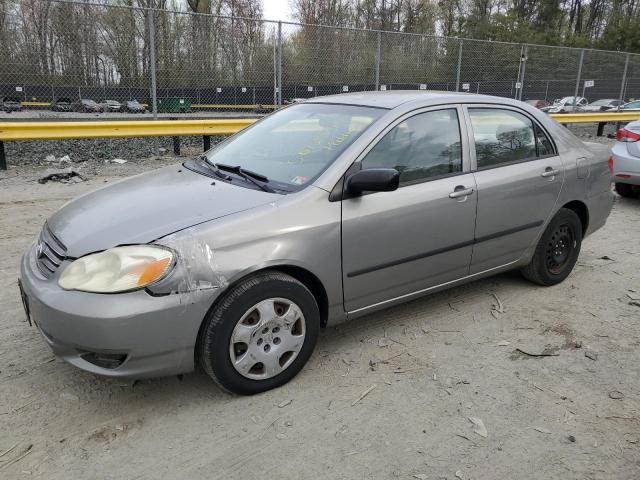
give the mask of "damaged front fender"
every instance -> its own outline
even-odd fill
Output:
[[[155,295],[164,295],[176,293],[182,294],[204,290],[225,288],[228,284],[227,279],[220,272],[213,246],[208,241],[198,234],[194,226],[163,238],[155,243],[171,248],[177,255],[176,264],[171,274],[161,281],[151,286],[146,290]]]

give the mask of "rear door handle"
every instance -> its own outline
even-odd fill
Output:
[[[554,177],[558,175],[560,173],[559,170],[555,169],[554,169],[551,167],[547,167],[543,173],[540,175],[545,178],[552,177]]]
[[[449,198],[455,199],[458,198],[465,197],[470,195],[474,192],[474,188],[466,188],[463,186],[457,186],[454,190],[454,191],[449,194]]]

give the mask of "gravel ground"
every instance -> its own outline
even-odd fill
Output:
[[[530,284],[514,272],[475,282],[323,331],[315,353],[302,373],[286,386],[254,397],[235,397],[222,392],[202,373],[131,383],[97,377],[80,371],[53,357],[37,330],[26,325],[16,283],[20,255],[40,229],[44,219],[72,197],[125,176],[174,162],[172,157],[114,165],[91,161],[82,166],[90,180],[78,184],[36,183],[39,167],[18,165],[0,174],[0,251],[0,305],[0,479],[40,478],[50,480],[76,478],[119,479],[239,479],[276,477],[280,479],[528,479],[599,480],[640,478],[640,309],[632,299],[640,297],[640,220],[640,200],[618,199],[606,226],[585,240],[579,262],[571,276],[562,284],[548,289]],[[518,351],[545,352],[553,356],[531,357]],[[480,419],[487,431],[474,427],[469,418]],[[500,299],[505,312],[491,311]]]
[[[6,142],[5,147],[9,166],[51,166],[51,162],[45,160],[50,155],[55,156],[57,160],[68,155],[74,167],[87,161],[97,160],[101,161],[117,159],[146,163],[157,151],[163,155],[169,153],[173,154],[173,141],[171,137],[160,137],[158,138],[91,139],[83,140]],[[181,155],[201,153],[203,149],[203,137],[180,137]],[[213,145],[224,137],[211,137],[211,144]],[[60,162],[53,162],[54,167]]]

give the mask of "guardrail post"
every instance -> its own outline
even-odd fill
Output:
[[[0,140],[0,170],[7,170],[6,155],[5,156],[4,142]]]
[[[180,137],[176,136],[174,136],[173,139],[173,147],[174,155],[179,156],[181,152],[180,147],[181,147],[180,142]]]
[[[209,150],[211,147],[211,137],[208,135],[204,135],[203,138],[203,149],[205,152]]]
[[[459,93],[460,87],[461,68],[462,62],[463,44],[463,40],[459,40],[458,55],[457,71],[456,76],[456,86],[455,91]]]
[[[619,98],[620,101],[623,102],[625,90],[626,79],[630,57],[630,54],[627,54],[626,57],[623,75],[621,83]]]
[[[375,90],[378,91],[379,89],[380,70],[381,54],[381,33],[379,30],[377,34],[375,58]]]
[[[582,48],[581,53],[580,60],[578,68],[576,83],[574,95],[574,103],[576,103],[577,98],[579,91],[579,86],[581,78],[581,75],[583,64],[585,50],[583,49]]]

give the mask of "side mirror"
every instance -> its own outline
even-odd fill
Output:
[[[361,170],[348,177],[346,181],[346,190],[351,193],[358,194],[367,191],[379,192],[386,191],[393,191],[397,189],[399,185],[399,179],[400,175],[398,171],[392,168],[378,168],[374,169],[367,169]]]

